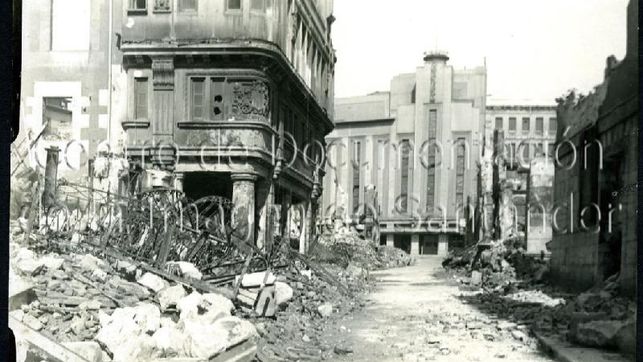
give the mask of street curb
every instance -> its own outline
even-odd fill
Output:
[[[626,358],[618,353],[592,348],[568,345],[554,337],[552,338],[543,336],[536,332],[531,331],[531,334],[534,335],[538,342],[538,346],[540,350],[556,360],[560,362],[628,362],[633,360]]]

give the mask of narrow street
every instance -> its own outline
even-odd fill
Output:
[[[528,330],[522,330],[510,321],[497,320],[477,310],[475,306],[466,304],[458,297],[475,292],[460,290],[455,282],[448,279],[441,266],[441,257],[422,257],[411,267],[390,269],[374,273],[377,279],[377,288],[368,296],[366,307],[352,318],[337,326],[339,336],[345,336],[353,352],[335,360],[344,361],[476,361],[487,360],[510,361],[550,361],[551,359],[539,352],[533,340],[526,337]],[[525,337],[526,341],[520,341],[520,337]]]

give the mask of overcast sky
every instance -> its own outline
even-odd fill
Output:
[[[567,90],[573,88],[586,92],[602,81],[606,57],[613,53],[620,61],[625,53],[627,0],[363,0],[335,0],[334,7],[333,41],[337,54],[335,94],[339,97],[367,94],[379,90],[389,90],[390,79],[396,74],[412,72],[422,63],[423,51],[437,49],[446,50],[451,58],[449,62],[458,68],[481,66],[486,58],[488,73],[488,96],[498,99],[527,99],[552,102]]]

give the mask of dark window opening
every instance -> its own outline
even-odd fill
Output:
[[[395,235],[394,238],[394,247],[402,250],[409,254],[411,253],[411,236],[409,235]]]
[[[45,97],[43,100],[43,124],[45,127],[43,137],[48,138],[71,139],[71,133],[72,113],[70,108],[71,102],[71,97]]]
[[[495,120],[495,129],[500,130],[502,130],[504,126],[503,123],[503,118],[501,117],[496,117]]]
[[[524,134],[528,134],[530,129],[530,118],[526,117],[525,116],[522,120],[522,130]]]
[[[538,117],[537,119],[536,117],[536,134],[541,135],[543,134],[544,126],[544,120],[542,117]]]
[[[146,0],[130,0],[129,6],[130,10],[145,10],[146,8]]]
[[[227,9],[230,10],[241,10],[241,0],[227,0]]]
[[[514,117],[510,117],[509,120],[509,133],[514,133],[516,130],[516,118]]]

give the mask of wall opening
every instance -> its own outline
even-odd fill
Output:
[[[187,198],[193,201],[208,196],[220,196],[232,200],[232,183],[230,173],[216,172],[191,172],[184,175],[183,190]]]

